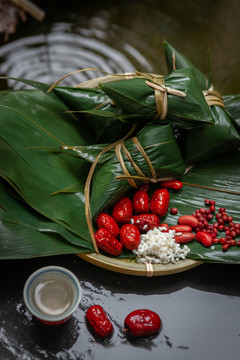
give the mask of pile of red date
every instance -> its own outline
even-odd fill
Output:
[[[183,215],[178,218],[178,224],[170,227],[165,223],[160,224],[160,219],[166,215],[168,210],[170,197],[169,189],[177,191],[181,189],[184,184],[178,180],[160,182],[160,188],[154,192],[151,198],[149,198],[148,191],[148,185],[144,185],[135,192],[132,199],[124,197],[114,204],[112,214],[102,213],[97,217],[96,222],[98,229],[95,233],[95,238],[97,246],[103,251],[113,256],[118,256],[121,254],[123,247],[129,250],[133,250],[137,249],[140,243],[141,232],[146,232],[156,227],[162,227],[164,231],[175,230],[175,242],[181,244],[195,240],[199,242],[204,246],[209,247],[216,244],[222,245],[222,250],[226,251],[233,246],[240,246],[240,240],[236,240],[237,236],[240,235],[240,224],[234,222],[232,217],[227,214],[226,209],[222,207],[216,213],[215,200],[205,199],[205,204],[208,208],[202,208],[196,209],[192,215]],[[178,214],[178,208],[173,208],[169,211],[173,216]],[[216,220],[213,224],[208,223],[213,219],[215,214]]]
[[[161,327],[161,320],[158,314],[152,310],[144,309],[139,309],[133,311],[127,315],[124,321],[124,331],[128,335],[134,337],[145,337],[155,335],[158,333]],[[113,331],[113,327],[112,323],[104,309],[99,305],[94,305],[87,309],[86,315],[87,321],[95,335],[99,338],[103,340],[108,337],[110,337]]]

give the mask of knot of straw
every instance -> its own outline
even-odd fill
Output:
[[[225,106],[221,95],[218,91],[214,90],[213,91],[213,87],[208,90],[204,90],[203,93],[204,96],[207,103],[209,107],[212,106],[218,106],[224,109],[225,109]]]
[[[137,149],[145,160],[149,168],[152,177],[149,177],[144,174],[134,161],[130,153],[127,149],[123,141],[117,144],[115,148],[115,152],[118,160],[122,168],[124,175],[116,176],[116,180],[127,180],[129,184],[133,189],[138,187],[135,180],[140,180],[145,183],[150,183],[148,182],[156,183],[160,181],[168,180],[173,179],[169,177],[167,178],[157,178],[157,174],[148,156],[136,136],[131,139]],[[127,169],[127,168],[122,155],[122,151],[128,161],[130,162],[137,174],[138,175],[131,175]]]
[[[145,83],[154,90],[157,110],[158,116],[160,120],[164,120],[166,118],[168,109],[168,103],[167,94],[169,94],[182,97],[186,97],[186,93],[166,86],[163,77],[157,77],[153,75],[147,73],[141,73],[135,70],[135,74],[146,79]]]

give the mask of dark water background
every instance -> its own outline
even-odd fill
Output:
[[[236,93],[240,93],[240,29],[239,25],[240,7],[238,0],[202,0],[198,1],[188,0],[174,0],[170,1],[156,0],[120,0],[90,1],[56,0],[46,1],[35,1],[46,13],[44,21],[40,23],[28,15],[27,22],[19,24],[16,34],[10,36],[9,41],[0,47],[0,74],[37,80],[50,84],[67,73],[81,68],[94,67],[113,73],[117,72],[137,70],[166,74],[167,70],[162,44],[164,39],[169,42],[187,57],[208,76],[212,79],[215,86],[223,95]],[[76,75],[65,80],[61,85],[73,85],[77,82],[100,75],[100,73],[89,72]],[[9,82],[8,87],[20,88],[26,85]]]

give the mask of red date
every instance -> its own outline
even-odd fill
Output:
[[[113,207],[112,216],[116,222],[120,224],[129,223],[132,217],[132,203],[130,199],[126,197],[125,197],[121,199],[116,203],[115,203]]]
[[[136,226],[131,224],[126,224],[121,227],[120,236],[120,240],[123,245],[126,249],[131,250],[137,249],[140,243],[140,232]]]
[[[102,213],[97,217],[96,222],[99,228],[102,227],[103,227],[110,231],[113,236],[116,237],[119,235],[119,227],[115,220],[108,214],[106,213]]]
[[[113,330],[113,326],[111,322],[103,308],[99,305],[94,305],[89,308],[88,309],[86,315],[88,321],[91,327],[95,333],[99,338],[104,339],[111,335],[111,334]]]
[[[94,234],[97,246],[102,250],[109,254],[114,256],[118,256],[121,254],[122,250],[122,244],[106,229],[102,227],[101,227]]]
[[[140,309],[132,312],[125,318],[124,324],[125,330],[130,336],[137,337],[141,337],[150,336],[156,334],[159,330],[161,326],[161,320],[158,314],[150,310],[146,309]]]
[[[134,194],[132,202],[133,206],[133,211],[137,214],[141,214],[148,213],[149,211],[149,197],[146,191],[139,190],[134,193]]]
[[[153,194],[150,201],[150,210],[152,214],[155,214],[161,217],[162,217],[167,213],[168,209],[169,202],[170,198],[169,193],[167,189],[157,189]]]
[[[141,231],[147,231],[151,230],[156,227],[159,227],[160,225],[160,220],[158,216],[154,214],[139,214],[141,215],[137,215],[133,216],[132,220],[135,226]]]

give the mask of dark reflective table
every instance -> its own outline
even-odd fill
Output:
[[[5,360],[44,360],[115,359],[168,359],[189,360],[216,359],[221,360],[232,359],[239,353],[240,341],[240,287],[237,279],[238,265],[203,264],[187,271],[176,274],[149,278],[125,275],[109,271],[88,263],[74,255],[23,260],[0,261],[1,283],[0,306],[0,359]],[[65,324],[55,327],[50,327],[39,322],[28,312],[23,301],[23,285],[31,273],[42,266],[55,265],[63,266],[74,272],[80,282],[82,289],[82,299],[79,307]],[[124,331],[124,320],[128,313],[138,308],[148,308],[158,313],[162,320],[161,332],[152,338],[133,339],[128,337]],[[95,304],[101,305],[109,315],[114,327],[114,332],[110,339],[102,341],[95,337],[88,325],[85,316],[87,308]]]

